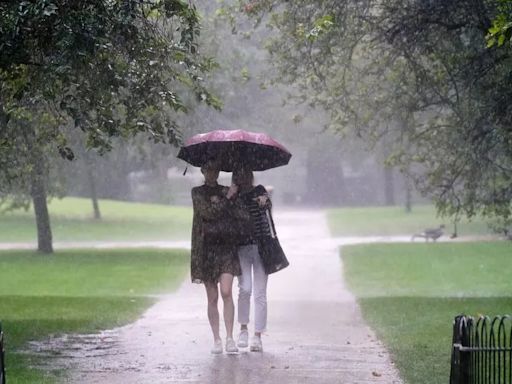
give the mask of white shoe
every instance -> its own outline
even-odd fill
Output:
[[[212,350],[211,348],[211,353],[214,354],[221,354],[223,353],[222,340],[220,339],[216,340],[215,339],[214,344]]]
[[[249,335],[248,330],[244,329],[245,330],[241,330],[238,339],[238,347],[243,348],[244,348],[248,347],[248,343]]]
[[[262,352],[263,350],[262,344],[261,337],[255,336],[251,339],[250,350],[252,352]]]
[[[236,353],[239,351],[234,340],[231,338],[227,338],[226,341],[226,345],[225,349],[227,353]]]

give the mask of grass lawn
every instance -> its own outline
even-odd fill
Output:
[[[512,265],[510,261],[512,254],[512,244],[505,242],[481,242],[477,243],[439,244],[380,244],[349,246],[341,248],[345,277],[350,288],[357,296],[365,318],[390,350],[403,378],[409,384],[443,384],[448,382],[450,364],[452,321],[455,316],[462,313],[474,316],[484,315],[512,314]]]
[[[100,200],[99,204],[102,215],[102,220],[93,220],[92,204],[89,199],[67,197],[61,200],[53,199],[49,205],[54,241],[81,241],[110,240],[114,241],[131,240],[172,240],[189,238],[192,219],[192,209],[188,207],[135,203],[105,200]],[[37,238],[33,211],[16,210],[12,212],[0,213],[0,242],[35,242]]]
[[[331,209],[328,213],[328,220],[333,236],[358,236],[411,235],[415,233],[422,232],[425,228],[436,227],[444,223],[446,227],[445,233],[449,234],[453,233],[453,225],[450,220],[436,217],[436,213],[433,205],[423,205],[421,206],[413,206],[412,213],[407,213],[403,207],[375,207],[353,208],[343,208]],[[480,235],[490,233],[487,225],[482,219],[476,218],[472,221],[462,220],[458,225],[458,232],[460,236],[473,235]]]
[[[6,339],[8,383],[53,383],[58,379],[55,375],[39,371],[29,367],[34,356],[17,353],[27,341],[45,338],[51,334],[70,333],[89,333],[125,324],[136,319],[155,299],[148,295],[171,291],[176,288],[183,279],[188,268],[189,258],[187,251],[171,250],[130,249],[126,250],[84,250],[62,251],[46,256],[26,251],[0,251],[0,314]]]

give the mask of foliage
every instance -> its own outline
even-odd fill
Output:
[[[57,152],[64,159],[73,160],[76,150],[95,149],[101,154],[111,149],[113,138],[129,138],[142,134],[152,142],[178,145],[181,140],[181,132],[177,122],[178,114],[188,112],[184,100],[191,98],[215,108],[220,108],[220,101],[204,87],[204,76],[216,66],[213,60],[200,54],[197,41],[200,34],[199,19],[195,8],[183,0],[137,0],[80,2],[68,0],[11,1],[0,2],[0,149],[0,197],[10,194],[15,195],[21,205],[27,205],[31,197],[34,202],[39,232],[39,249],[51,253],[51,230],[45,207],[46,195],[56,195],[56,179],[50,176],[60,168],[55,166]]]
[[[498,4],[498,12],[499,12],[493,20],[491,28],[489,28],[487,36],[487,46],[492,47],[496,45],[500,47],[504,45],[512,45],[512,0],[501,0]]]
[[[384,137],[388,148],[388,162],[400,167],[414,178],[419,189],[435,199],[440,212],[456,216],[481,214],[507,218],[511,216],[512,180],[512,106],[511,45],[487,48],[485,37],[495,16],[506,2],[457,0],[453,1],[373,1],[334,0],[298,1],[251,1],[251,8],[258,7],[257,19],[266,18],[268,25],[275,30],[275,38],[268,48],[278,73],[275,80],[295,86],[302,101],[324,108],[330,115],[330,127],[340,133],[354,132],[369,143],[380,142]]]
[[[3,148],[1,159],[3,175],[8,181],[26,173],[24,168],[17,168],[18,162],[30,158],[29,153],[41,143],[40,153],[51,153],[58,149],[61,156],[70,160],[74,157],[73,148],[69,148],[70,137],[78,128],[85,133],[86,147],[104,151],[110,149],[112,137],[129,137],[143,132],[153,141],[177,144],[180,140],[180,131],[175,121],[177,113],[187,110],[180,97],[192,91],[197,99],[218,108],[220,103],[202,84],[203,75],[214,67],[214,61],[198,54],[197,38],[200,32],[196,9],[179,0],[153,1],[111,1],[79,2],[65,0],[45,1],[1,2],[0,7],[1,34],[0,39],[0,144]],[[23,130],[32,132],[34,139],[31,143],[24,142]],[[26,151],[20,151],[19,142]]]
[[[2,83],[11,83],[11,92],[4,93],[3,110],[10,116],[13,108],[19,108],[21,103],[38,97],[73,120],[73,124],[87,133],[87,147],[108,149],[112,136],[128,136],[145,131],[154,141],[179,142],[179,132],[169,113],[187,110],[180,98],[180,92],[189,88],[200,99],[211,105],[218,106],[217,100],[201,85],[201,74],[211,69],[214,62],[197,54],[198,19],[194,8],[179,0],[156,1],[82,2],[55,0],[56,1],[12,2],[3,3],[0,9],[3,28],[0,41]],[[62,131],[54,134],[60,138],[59,147],[63,156],[70,157]]]
[[[285,168],[265,172],[258,180],[275,186],[277,200],[282,196],[288,203],[296,203],[299,199],[317,204],[333,204],[353,192],[341,193],[333,186],[342,180],[342,167],[349,168],[349,159],[359,156],[366,161],[370,157],[361,147],[360,143],[354,144],[354,140],[341,139],[329,134],[323,134],[325,115],[323,111],[299,105],[290,97],[294,92],[294,86],[272,83],[271,79],[276,73],[269,61],[265,46],[273,33],[262,25],[253,29],[253,19],[237,18],[240,11],[245,13],[244,6],[232,8],[229,5],[237,2],[232,0],[217,1],[198,4],[203,29],[200,44],[208,55],[216,57],[220,67],[208,79],[208,87],[223,99],[223,108],[221,113],[200,107],[185,116],[183,126],[190,126],[190,134],[213,129],[247,129],[267,132],[284,144],[293,154],[293,164],[298,174],[287,173]],[[320,179],[329,183],[329,187],[318,192],[316,185]],[[358,172],[362,168],[360,161],[355,161]],[[372,163],[370,171],[381,170]],[[327,25],[329,21],[327,17],[319,26]],[[378,195],[378,191],[372,191],[372,197]],[[367,196],[359,196],[361,202]],[[333,178],[333,171],[338,176]]]

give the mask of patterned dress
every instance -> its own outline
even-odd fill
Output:
[[[203,185],[192,189],[193,213],[191,260],[191,277],[193,283],[202,283],[206,282],[217,283],[222,273],[228,273],[238,277],[241,273],[240,264],[238,258],[236,240],[227,238],[226,241],[209,241],[205,234],[206,225],[222,227],[232,226],[235,219],[246,215],[237,202],[233,202],[225,198],[228,188],[220,185],[211,186]],[[211,199],[213,196],[217,196],[219,201],[213,203]]]

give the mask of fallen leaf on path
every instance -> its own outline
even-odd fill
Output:
[[[376,377],[380,377],[383,375],[375,371],[374,372],[373,370],[372,375]]]

